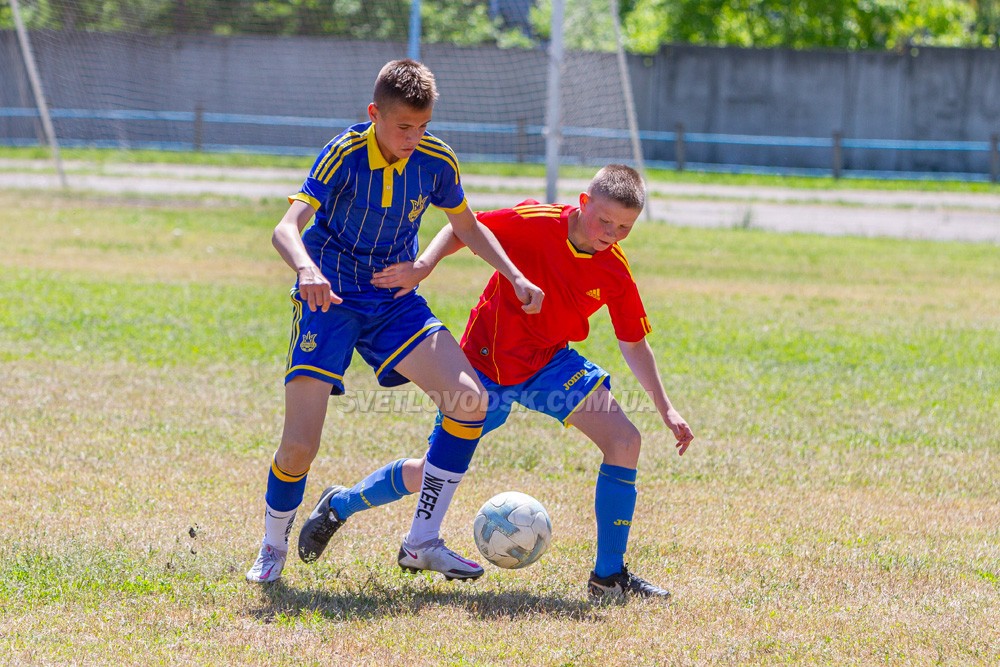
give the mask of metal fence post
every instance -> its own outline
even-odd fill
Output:
[[[834,179],[838,179],[841,177],[841,173],[843,161],[842,156],[842,133],[836,130],[833,134],[833,161],[832,170]]]
[[[990,145],[991,161],[991,182],[996,183],[1000,180],[1000,134],[995,133],[991,135]]]
[[[527,149],[528,140],[527,139],[527,118],[517,118],[517,139],[516,143],[517,161],[519,163],[523,163],[526,158],[525,153]]]
[[[676,123],[675,132],[675,151],[676,167],[677,171],[683,171],[685,168],[685,148],[684,133],[685,131],[683,123]]]
[[[204,106],[200,103],[198,103],[195,108],[194,116],[193,135],[193,147],[196,152],[201,152],[203,145],[204,113]]]

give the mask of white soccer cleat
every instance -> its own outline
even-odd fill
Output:
[[[419,571],[426,570],[442,573],[447,580],[474,580],[483,575],[484,571],[480,565],[459,555],[444,545],[444,541],[439,538],[428,541],[416,546],[411,546],[404,541],[399,551],[398,558],[398,564],[403,570],[415,573]]]
[[[263,583],[272,582],[280,578],[287,556],[287,551],[281,551],[269,545],[262,543],[259,554],[255,562],[246,575],[247,581],[251,583]]]

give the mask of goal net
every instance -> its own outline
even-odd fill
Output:
[[[398,1],[334,2],[330,0],[255,2],[241,0],[19,0],[18,4],[59,144],[64,148],[83,147],[136,150],[227,152],[312,155],[343,127],[364,120],[375,76],[385,61],[410,55],[411,2]],[[451,2],[423,0],[419,57],[435,72],[441,95],[430,130],[450,144],[463,161],[542,162],[545,158],[549,53],[544,10],[548,3],[477,1]],[[562,59],[560,94],[562,114],[555,125],[562,140],[560,153],[562,164],[597,164],[612,161],[635,162],[607,0],[572,5],[565,15],[567,43]],[[10,146],[44,145],[41,114],[32,93],[25,57],[14,27],[11,0],[0,0],[0,48],[7,73],[0,80],[0,143]]]

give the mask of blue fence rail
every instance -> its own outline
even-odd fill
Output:
[[[988,141],[956,141],[847,138],[835,133],[829,137],[774,136],[686,132],[681,124],[673,131],[639,131],[639,139],[645,145],[664,143],[673,144],[674,160],[648,160],[647,164],[680,170],[689,168],[708,171],[783,173],[797,173],[840,176],[845,174],[843,150],[901,151],[926,151],[984,153],[988,155],[989,173],[953,172],[908,172],[892,170],[851,170],[851,175],[881,178],[955,178],[963,180],[989,180],[996,183],[1000,177],[1000,140],[995,133]],[[190,111],[172,111],[76,109],[50,109],[53,120],[72,120],[181,123],[191,125],[191,141],[88,140],[60,137],[61,145],[185,151],[230,152],[249,152],[291,155],[313,155],[316,146],[251,145],[240,143],[206,143],[202,141],[205,124],[334,129],[354,124],[357,119],[278,115],[260,115]],[[830,151],[829,167],[820,169],[692,162],[686,160],[686,147],[690,144],[822,149]],[[545,126],[525,123],[508,124],[435,121],[432,128],[439,133],[460,133],[542,139],[545,135]],[[629,132],[623,129],[563,126],[560,131],[563,137],[630,140]],[[38,110],[30,107],[0,107],[0,118],[39,119]],[[522,154],[483,154],[469,157],[491,161],[541,161]],[[26,138],[0,137],[0,145],[37,145],[39,141]]]

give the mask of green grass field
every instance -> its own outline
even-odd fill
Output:
[[[674,591],[673,601],[599,605],[587,600],[584,584],[593,559],[592,494],[599,454],[582,436],[538,415],[520,413],[484,441],[445,522],[445,538],[459,550],[474,554],[470,525],[478,505],[498,491],[515,489],[540,497],[553,517],[554,543],[539,563],[521,572],[487,568],[487,576],[472,584],[401,574],[394,559],[414,506],[411,499],[353,517],[317,565],[290,561],[282,583],[255,588],[242,580],[259,544],[266,468],[281,431],[281,375],[291,317],[286,293],[294,277],[268,243],[282,206],[197,200],[127,205],[104,198],[0,192],[0,514],[0,664],[323,664],[493,665],[1000,664],[1000,246],[773,234],[750,229],[697,230],[642,223],[625,243],[655,329],[651,338],[669,394],[698,437],[684,458],[676,456],[667,430],[642,402],[633,415],[644,434],[638,507],[628,560],[634,571]],[[418,406],[410,411],[358,410],[357,393],[333,401],[322,448],[311,472],[305,503],[310,507],[324,484],[352,482],[383,462],[421,452],[434,415]],[[449,259],[421,290],[456,334],[489,271],[467,252]],[[613,372],[617,393],[636,391],[603,311],[582,351]],[[374,390],[372,375],[359,359],[347,374],[350,392]],[[433,215],[424,226],[429,236],[444,219]]]

